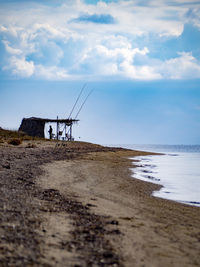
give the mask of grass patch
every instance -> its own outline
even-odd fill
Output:
[[[11,139],[20,139],[21,141],[30,140],[30,141],[35,140],[46,140],[43,138],[29,136],[23,132],[19,131],[7,130],[0,128],[0,142],[3,143],[5,141],[9,141]]]

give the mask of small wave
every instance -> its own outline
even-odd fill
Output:
[[[191,202],[187,202],[189,203],[197,205],[200,205],[200,202],[193,201],[189,201]]]
[[[159,182],[161,180],[158,178],[156,178],[152,176],[148,175],[142,175],[142,177],[143,177],[150,180]]]
[[[143,169],[141,171],[142,173],[151,174],[157,174],[157,172],[149,170]]]

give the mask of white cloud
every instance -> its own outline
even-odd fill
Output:
[[[0,33],[6,33],[11,36],[16,37],[17,37],[17,30],[19,30],[19,27],[18,29],[12,26],[6,27],[2,25],[0,27]]]
[[[11,70],[12,73],[17,76],[22,77],[29,77],[33,75],[35,68],[33,61],[26,61],[24,57],[17,58],[16,56],[12,56],[9,61],[9,64],[3,68],[6,70]]]
[[[119,71],[118,66],[116,63],[109,63],[105,65],[103,65],[101,66],[100,71],[100,75],[105,76],[114,76],[119,75]]]
[[[196,7],[198,8],[189,8],[185,14],[185,18],[187,22],[193,24],[199,28],[200,30],[200,7]]]
[[[144,80],[165,78],[168,79],[176,79],[200,77],[199,69],[200,63],[189,53],[184,53],[180,54],[176,57],[163,61],[158,58],[151,58],[151,48],[145,43],[145,39],[152,38],[149,42],[158,42],[159,38],[175,38],[181,35],[184,27],[184,23],[190,22],[197,26],[200,26],[200,17],[199,15],[200,5],[197,0],[195,5],[191,4],[187,1],[175,0],[170,2],[162,0],[151,0],[142,5],[139,0],[132,0],[107,3],[99,1],[97,5],[87,5],[81,0],[65,0],[62,5],[53,6],[49,6],[38,3],[23,3],[23,8],[7,5],[3,5],[0,13],[0,35],[6,51],[6,63],[3,69],[22,77],[31,77],[49,79],[65,79],[91,77],[98,77],[111,76],[115,78],[121,78],[140,79]],[[118,22],[109,25],[97,23],[81,23],[77,20],[73,22],[73,18],[77,18],[85,14],[94,15],[108,14]],[[137,64],[136,57],[140,57],[140,64]],[[142,42],[140,38],[144,38]]]
[[[145,55],[149,52],[148,48],[145,47],[143,50],[141,50],[137,48],[132,48],[130,43],[127,43],[127,46],[125,47],[110,49],[102,45],[97,45],[95,49],[96,49],[97,53],[107,58],[116,59],[121,58],[123,61],[123,59],[129,62],[132,62],[134,58],[135,55],[138,54]]]
[[[13,48],[9,46],[9,41],[3,40],[2,42],[5,46],[7,52],[12,55],[18,55],[22,54],[22,51],[19,49]]]
[[[121,68],[125,77],[135,80],[151,80],[160,79],[162,78],[160,74],[155,72],[154,68],[149,66],[135,66],[128,63],[130,62],[125,61],[120,64],[120,66]]]
[[[44,78],[48,80],[65,80],[70,78],[70,75],[68,75],[67,71],[64,69],[53,66],[51,67],[45,67],[41,65],[37,65],[35,69],[35,76],[38,78]]]
[[[41,36],[46,36],[46,38],[51,39],[57,39],[66,40],[70,37],[69,34],[71,32],[66,29],[58,29],[55,27],[47,23],[43,24],[39,24],[37,23],[33,25],[34,37],[35,39],[38,35]]]
[[[82,71],[81,66],[85,70],[87,74],[91,73],[94,77],[103,76],[112,76],[118,79],[120,79],[124,77],[129,79],[146,80],[158,79],[162,78],[161,74],[155,70],[154,66],[149,66],[145,65],[139,66],[134,65],[134,59],[136,55],[146,56],[149,51],[147,47],[145,47],[142,49],[136,48],[132,48],[131,44],[127,40],[123,39],[123,42],[120,48],[113,46],[119,42],[112,42],[112,48],[108,48],[103,45],[96,45],[93,49],[89,49],[85,51],[84,55],[81,60],[81,63],[79,71],[81,73]]]
[[[163,77],[169,79],[181,79],[200,78],[200,62],[199,62],[193,57],[191,53],[180,52],[178,57],[170,59],[164,62],[162,62],[160,66],[155,69],[159,70]]]

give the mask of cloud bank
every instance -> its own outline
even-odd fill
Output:
[[[199,46],[200,40],[200,5],[199,1],[174,0],[169,2],[162,0],[139,1],[135,0],[125,1],[96,1],[96,4],[89,4],[81,0],[68,0],[56,1],[50,0],[43,4],[38,1],[16,1],[1,1],[0,18],[0,33],[1,75],[8,77],[55,80],[71,80],[84,79],[88,80],[111,79],[149,80],[164,79],[189,79],[200,78],[200,50]],[[187,26],[193,29],[188,35],[186,30]]]

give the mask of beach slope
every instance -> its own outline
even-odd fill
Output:
[[[4,265],[23,265],[73,266],[198,266],[200,259],[200,229],[199,225],[200,211],[199,207],[194,207],[152,197],[151,192],[160,186],[133,179],[131,169],[138,162],[134,162],[129,158],[140,155],[144,155],[148,153],[114,148],[108,148],[87,143],[75,142],[59,145],[52,142],[36,141],[32,144],[24,142],[21,146],[0,145],[1,162],[0,166],[1,186],[0,232],[1,236],[0,253],[0,262]]]

